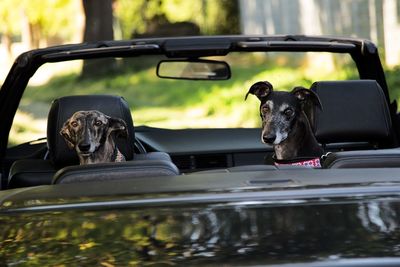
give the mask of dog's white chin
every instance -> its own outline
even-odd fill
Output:
[[[78,155],[85,158],[86,157],[90,157],[93,153],[93,152],[89,150],[90,151],[84,151],[86,152],[80,151],[77,147],[76,151]]]
[[[284,133],[277,132],[276,135],[276,137],[273,143],[274,145],[278,145],[284,141],[285,139],[286,141],[287,135],[288,134]]]

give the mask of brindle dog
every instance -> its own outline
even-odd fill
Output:
[[[124,120],[110,117],[97,110],[91,110],[89,111],[80,111],[76,112],[66,121],[61,129],[60,133],[64,138],[69,148],[74,149],[76,151],[80,161],[80,165],[97,163],[125,161],[123,154],[119,151],[111,134],[113,132],[128,137],[127,126]]]

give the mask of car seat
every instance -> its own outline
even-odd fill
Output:
[[[175,175],[179,174],[179,170],[172,162],[168,154],[161,152],[152,152],[140,154],[135,153],[135,138],[133,121],[129,107],[126,101],[121,96],[103,95],[82,95],[78,96],[68,96],[57,99],[53,102],[49,112],[47,130],[48,159],[25,159],[14,162],[10,170],[8,188],[23,187],[55,183],[65,183],[78,180],[80,181],[85,180],[83,173],[88,166],[79,166],[79,160],[74,150],[69,149],[59,132],[65,121],[75,112],[81,110],[98,110],[110,116],[121,118],[127,123],[128,133],[128,138],[122,138],[114,136],[118,148],[126,158],[127,163],[122,164],[114,163],[110,163],[105,170],[101,165],[97,168],[92,166],[89,169],[98,173],[101,169],[103,175],[107,176],[107,172],[111,172],[120,167],[125,169],[125,176],[118,177],[110,174],[109,178],[118,179],[128,178],[130,172],[136,172],[132,177],[140,176],[171,175]],[[71,171],[75,174],[79,174],[79,179],[72,178]],[[53,179],[53,175],[59,171],[57,176]]]
[[[311,86],[311,90],[315,92],[319,97],[322,104],[323,110],[315,110],[314,122],[312,122],[317,140],[324,146],[326,152],[329,152],[323,162],[323,168],[355,168],[378,167],[400,167],[400,149],[393,149],[396,145],[388,104],[382,89],[375,80],[350,80],[348,81],[324,81],[316,82]]]

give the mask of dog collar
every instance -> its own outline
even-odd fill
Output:
[[[299,166],[303,166],[313,168],[320,168],[322,167],[321,163],[321,159],[318,157],[302,158],[298,158],[286,160],[280,160],[276,159],[275,154],[273,155],[274,165],[277,166],[288,165]]]

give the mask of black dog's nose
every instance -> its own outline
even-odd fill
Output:
[[[84,144],[79,144],[78,146],[80,151],[85,152],[89,151],[90,147],[90,144],[88,144],[82,143]]]
[[[276,135],[273,134],[269,135],[263,136],[263,141],[266,143],[272,144],[275,140],[276,139]]]

